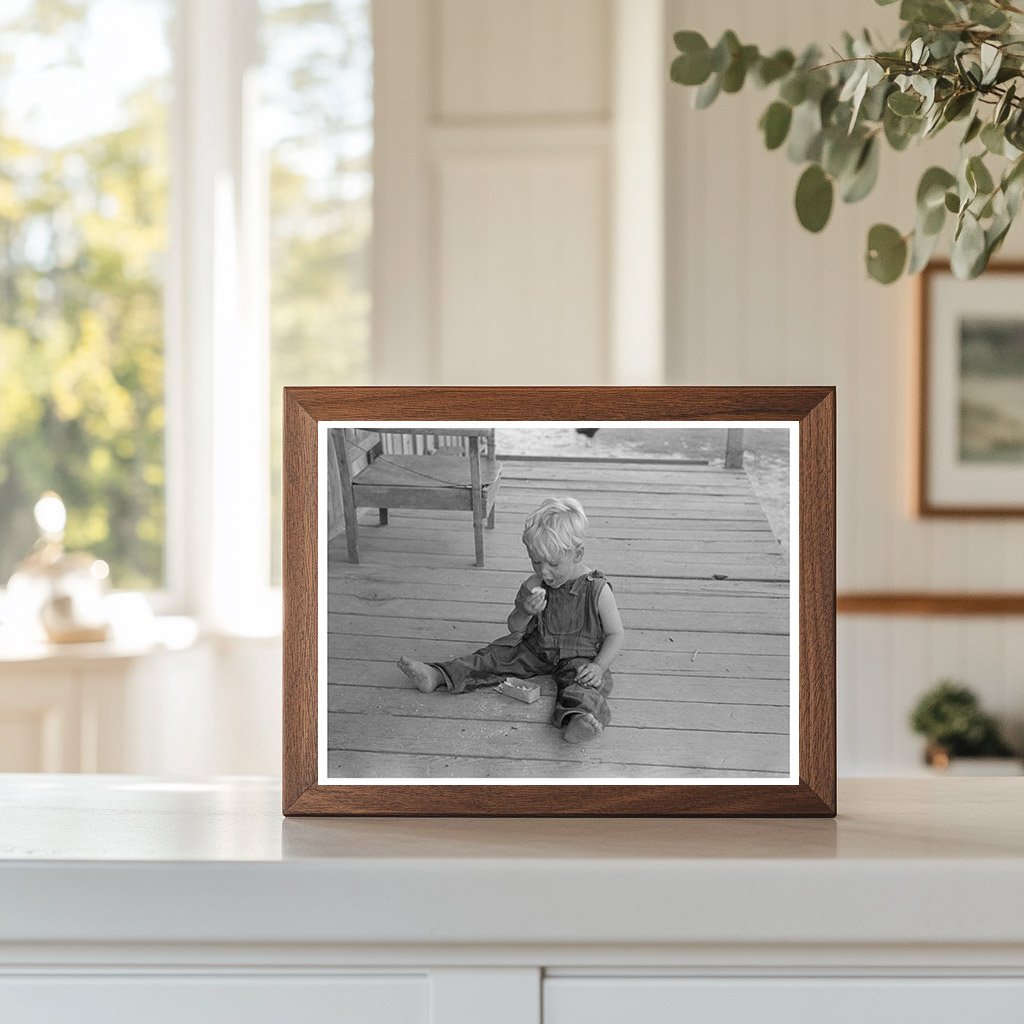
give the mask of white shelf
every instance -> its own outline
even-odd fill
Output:
[[[401,1020],[438,1024],[600,1024],[631,1020],[785,1021],[812,1016],[823,1024],[858,1024],[863,1020],[959,1020],[965,1006],[994,1024],[1017,1024],[1024,993],[1024,806],[1020,779],[848,780],[840,784],[838,820],[282,819],[278,785],[253,779],[174,780],[125,776],[8,775],[0,781],[0,1005],[15,1007],[23,1024],[63,1019],[134,1021],[212,1023],[245,1006],[254,1024],[284,1019],[331,1020],[346,1007],[368,1024]]]
[[[610,820],[282,819],[277,785],[248,779],[182,783],[126,777],[9,776],[0,783],[0,883],[7,894],[0,930],[2,942],[187,940],[462,946],[637,944],[1024,944],[1024,808],[1016,779],[848,780],[841,785],[838,820]]]

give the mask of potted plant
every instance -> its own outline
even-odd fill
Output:
[[[958,166],[929,168],[919,182],[913,227],[905,231],[884,223],[869,230],[866,252],[867,272],[883,285],[920,270],[930,261],[947,221],[954,223],[951,257],[952,270],[962,279],[978,276],[1001,245],[1024,199],[1024,0],[900,0],[898,43],[878,46],[866,31],[856,38],[848,32],[829,53],[813,46],[799,56],[785,48],[767,55],[727,30],[713,47],[698,32],[682,31],[674,34],[679,55],[672,63],[671,78],[682,85],[696,87],[696,107],[707,107],[722,93],[735,93],[751,82],[776,93],[758,123],[768,150],[785,146],[789,160],[806,166],[796,187],[795,207],[801,225],[815,233],[828,223],[837,193],[847,204],[864,199],[877,183],[882,145],[903,152],[912,141],[930,137],[957,123],[962,131]],[[896,0],[875,0],[882,7]]]
[[[1004,739],[996,721],[981,709],[978,698],[970,688],[951,680],[943,679],[921,697],[910,716],[910,724],[915,732],[926,737],[925,762],[938,770],[948,770],[955,758],[1011,758],[1015,753]]]

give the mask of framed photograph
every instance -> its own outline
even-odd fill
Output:
[[[992,264],[981,277],[967,281],[957,280],[947,263],[933,263],[921,274],[919,300],[919,387],[916,507],[920,516],[1024,516],[1024,302],[1024,263]]]
[[[284,813],[290,815],[664,816],[707,815],[834,816],[835,808],[835,395],[830,388],[373,388],[285,388],[284,415]]]

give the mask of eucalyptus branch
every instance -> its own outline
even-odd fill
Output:
[[[890,50],[875,48],[866,32],[860,41],[846,34],[845,52],[832,48],[837,59],[821,63],[818,48],[811,48],[799,59],[787,49],[766,56],[728,30],[713,48],[699,33],[684,31],[674,36],[679,53],[672,65],[671,78],[682,85],[697,87],[696,105],[703,110],[722,93],[738,92],[750,81],[777,92],[758,123],[770,151],[784,146],[789,160],[805,166],[796,187],[795,206],[799,223],[812,232],[823,230],[830,218],[837,193],[847,203],[860,201],[872,191],[880,173],[879,152],[884,142],[898,152],[961,119],[965,125],[958,167],[930,167],[920,179],[915,204],[915,224],[909,232],[878,223],[868,233],[866,259],[868,274],[884,284],[924,268],[934,252],[948,220],[955,221],[951,263],[959,277],[981,274],[1024,203],[1024,67],[1024,40],[1009,15],[1024,15],[1024,11],[1008,0],[992,0],[991,11],[979,9],[976,22],[965,20],[957,0],[902,0],[900,42]],[[993,111],[981,118],[980,104]],[[983,147],[971,155],[975,140]]]

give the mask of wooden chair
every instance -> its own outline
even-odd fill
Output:
[[[350,561],[359,564],[357,509],[365,507],[378,507],[380,525],[387,525],[389,508],[403,508],[470,511],[472,516],[477,567],[484,564],[483,528],[493,528],[501,466],[494,457],[494,429],[444,429],[436,431],[414,431],[398,429],[375,429],[371,432],[337,429],[331,432],[340,472],[346,539]],[[416,439],[417,444],[403,447],[419,449],[421,453],[411,454],[399,450],[403,445],[388,444],[395,451],[386,451],[382,438],[397,434],[403,439]],[[465,454],[425,453],[429,438],[439,443],[446,453],[465,444]],[[487,455],[481,455],[481,441],[487,445]]]

